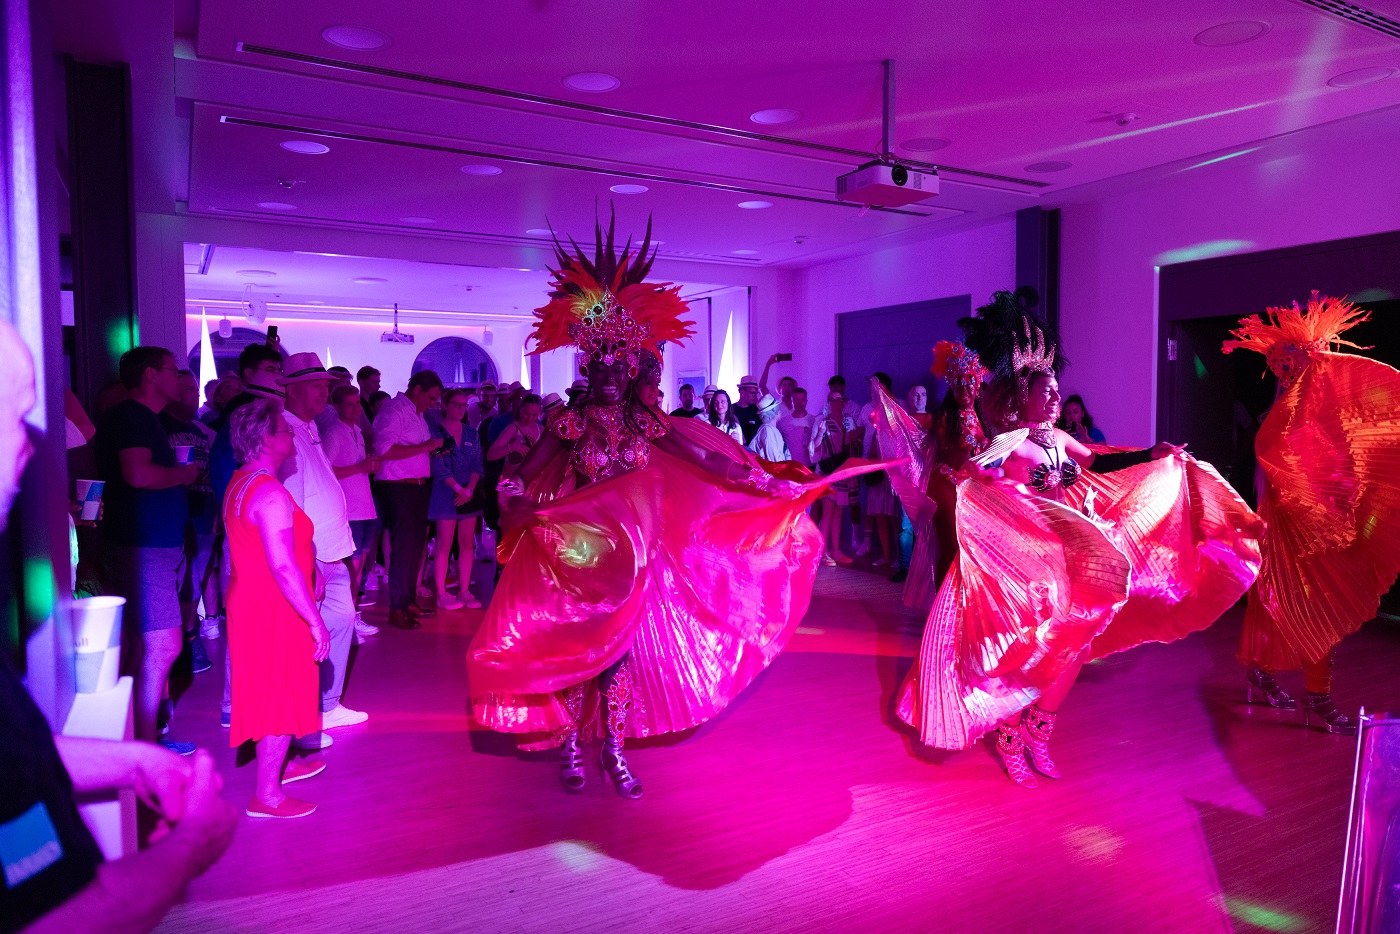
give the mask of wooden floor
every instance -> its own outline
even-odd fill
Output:
[[[583,795],[563,793],[552,757],[518,754],[510,738],[468,728],[463,657],[480,611],[445,614],[414,634],[388,630],[357,650],[345,702],[372,714],[368,724],[335,731],[326,774],[296,786],[296,794],[319,803],[317,814],[298,821],[243,821],[231,850],[165,919],[162,932],[472,932],[1323,931],[1332,927],[1355,740],[1305,730],[1298,716],[1244,706],[1242,669],[1232,660],[1239,610],[1207,632],[1168,646],[1146,646],[1086,668],[1061,717],[1054,747],[1065,778],[1028,791],[1007,781],[984,746],[953,755],[916,747],[890,720],[890,697],[911,662],[923,620],[900,606],[898,586],[863,570],[823,569],[812,609],[787,652],[724,715],[696,731],[640,745],[631,757],[647,793],[638,803],[620,799],[594,770]],[[1337,697],[1346,708],[1400,709],[1400,631],[1375,622],[1341,647]],[[242,809],[253,783],[252,765],[237,764],[218,722],[218,663],[182,699],[173,735],[213,747],[227,778],[225,794]]]

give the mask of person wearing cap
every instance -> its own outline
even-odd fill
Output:
[[[759,457],[767,461],[777,463],[793,459],[783,434],[776,424],[784,410],[781,400],[766,394],[759,403],[759,409],[762,422],[748,448]]]
[[[328,657],[319,663],[322,731],[297,738],[294,742],[300,749],[323,749],[334,742],[325,731],[364,722],[369,715],[341,704],[350,649],[354,639],[355,603],[347,560],[356,552],[344,490],[322,445],[316,420],[326,409],[331,385],[340,381],[337,375],[327,371],[315,353],[296,353],[287,358],[279,384],[286,393],[285,418],[292,432],[293,452],[280,466],[277,477],[295,502],[312,521],[318,588],[317,608],[331,637]]]
[[[416,604],[418,575],[424,551],[431,494],[429,455],[440,448],[442,439],[433,435],[423,414],[438,402],[443,391],[441,378],[433,370],[421,370],[410,377],[407,390],[382,404],[373,423],[375,451],[383,463],[376,479],[380,490],[381,519],[390,534],[389,576],[390,606],[389,623],[396,628],[410,630],[421,628],[416,618],[435,616],[435,611]]]
[[[479,430],[484,422],[488,422],[500,413],[497,403],[497,388],[494,381],[487,380],[482,382],[476,390],[477,400],[469,405],[467,416],[467,424],[475,431]]]
[[[551,412],[565,403],[563,399],[558,393],[549,393],[542,399],[542,420],[547,419]]]
[[[695,418],[704,414],[704,409],[699,406],[695,405],[695,393],[694,388],[691,384],[682,383],[679,390],[679,397],[682,405],[674,410],[669,414],[673,417]]]
[[[587,395],[589,386],[588,382],[586,378],[581,378],[573,381],[567,392],[567,404],[572,406],[576,404],[581,398]]]
[[[758,381],[753,375],[745,375],[739,383],[739,401],[734,407],[734,413],[740,425],[743,436],[743,443],[747,446],[751,444],[763,421],[760,412],[760,386]]]
[[[701,404],[702,410],[708,414],[711,400],[719,390],[716,384],[711,383],[706,385],[702,393]]]

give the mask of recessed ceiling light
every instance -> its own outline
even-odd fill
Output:
[[[252,269],[245,269],[236,271],[237,276],[252,278],[270,278],[275,277],[276,273],[268,270]]]
[[[324,154],[330,152],[329,147],[323,144],[309,140],[288,140],[281,143],[280,147],[288,151],[301,154]]]
[[[1209,47],[1221,47],[1242,44],[1260,38],[1272,29],[1269,23],[1258,21],[1235,21],[1217,25],[1204,30],[1194,37],[1194,42],[1199,45]]]
[[[434,219],[420,216],[406,216],[398,218],[400,222],[405,224],[421,226],[435,224]]]
[[[759,251],[751,249],[738,249],[731,252],[735,255],[742,256],[750,256],[757,255]]]
[[[771,208],[773,206],[772,202],[760,200],[751,200],[747,201],[742,201],[737,204],[739,208],[751,210],[755,210]]]
[[[907,151],[916,152],[930,152],[939,150],[949,145],[950,141],[944,138],[932,137],[919,137],[905,141],[901,147]]]
[[[1033,173],[1051,173],[1063,171],[1072,167],[1072,163],[1065,161],[1058,161],[1053,160],[1034,163],[1026,166],[1023,170]]]
[[[351,280],[353,284],[371,285],[388,283],[387,279],[379,277],[359,277]]]
[[[368,27],[355,25],[333,25],[323,30],[321,34],[325,41],[340,48],[357,51],[374,51],[386,48],[392,43],[386,34]]]
[[[554,234],[551,230],[539,228],[533,228],[528,230],[524,233],[529,236],[551,236]]]
[[[592,93],[603,93],[615,90],[621,86],[621,80],[612,75],[599,72],[582,72],[566,76],[563,80],[564,85],[574,90]]]
[[[255,205],[260,209],[275,211],[291,211],[296,210],[296,206],[289,203],[273,201],[268,201],[264,202],[259,202]]]
[[[314,305],[325,305],[326,302],[319,300],[308,300],[307,304]]]
[[[801,119],[803,115],[800,111],[792,109],[775,108],[756,111],[750,115],[750,120],[755,123],[763,125],[776,125],[794,122]]]
[[[1397,74],[1397,69],[1383,66],[1373,66],[1353,70],[1337,75],[1327,81],[1328,85],[1337,88],[1355,88],[1391,78]]]
[[[462,173],[474,176],[493,176],[501,174],[503,170],[498,166],[487,164],[469,164],[461,166],[460,170]]]
[[[626,194],[631,195],[644,193],[649,190],[647,186],[638,184],[618,184],[610,187],[610,191],[620,194]]]

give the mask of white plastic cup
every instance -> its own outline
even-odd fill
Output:
[[[180,465],[187,465],[193,463],[193,446],[175,446],[176,461]]]
[[[99,693],[111,690],[117,685],[120,664],[121,626],[125,598],[114,596],[98,596],[73,600],[71,615],[75,652],[76,691],[80,693]]]
[[[105,481],[78,479],[75,481],[76,487],[76,497],[82,503],[80,518],[87,521],[96,521],[99,514]]]

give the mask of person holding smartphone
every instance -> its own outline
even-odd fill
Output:
[[[1094,421],[1087,411],[1081,395],[1075,394],[1068,397],[1064,402],[1061,416],[1056,425],[1081,443],[1094,443],[1101,444],[1106,443],[1105,434],[1094,425]]]

